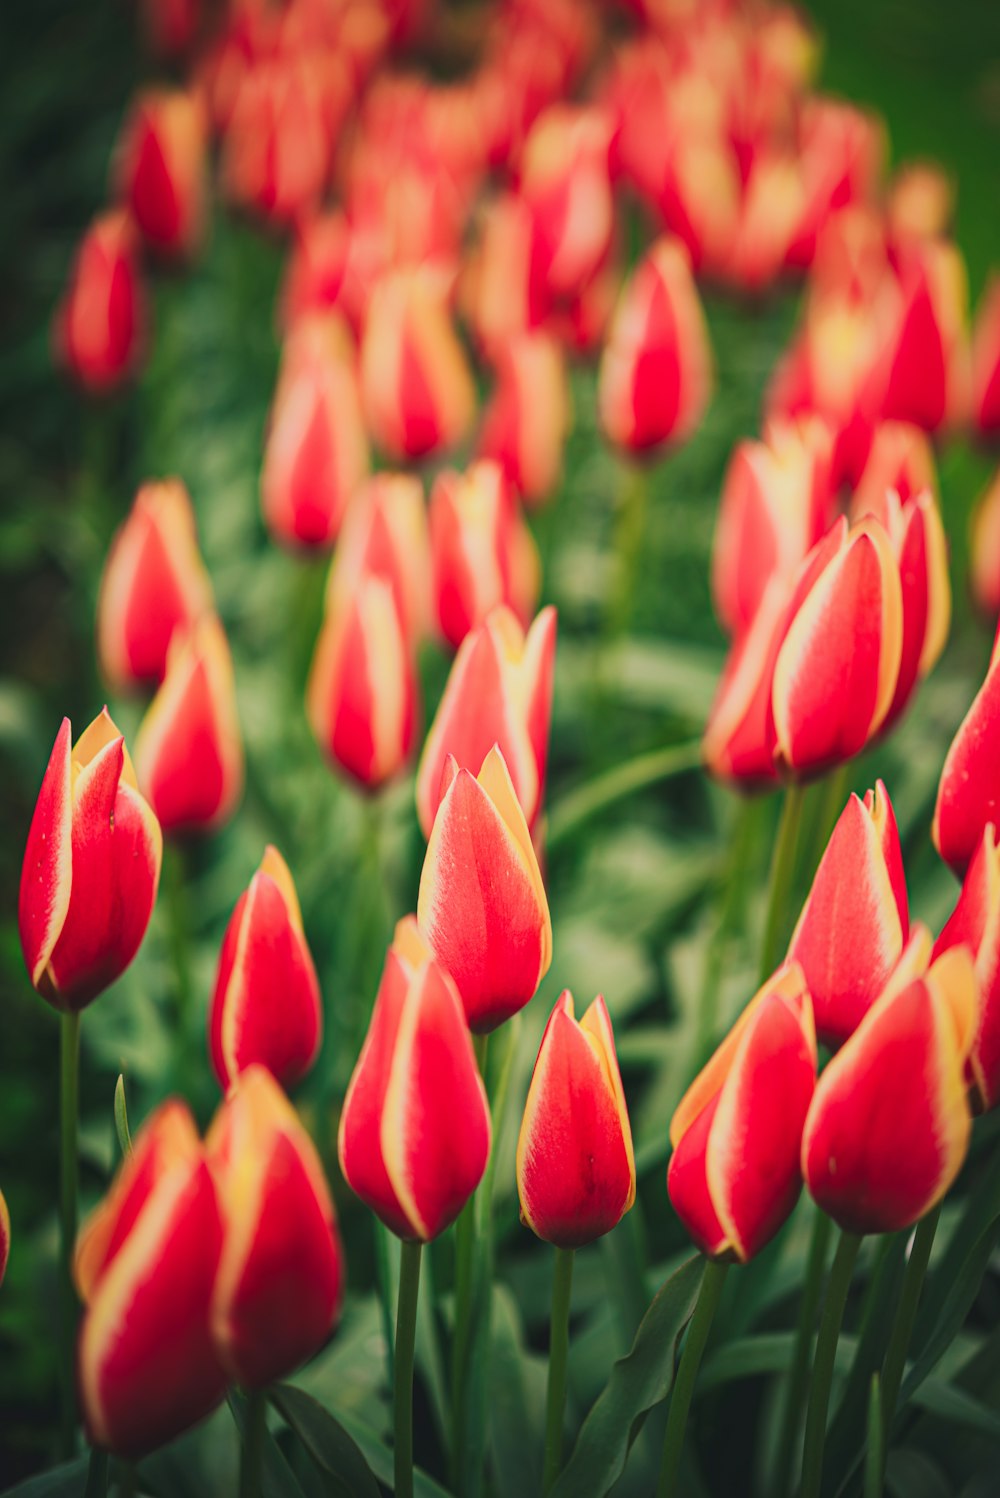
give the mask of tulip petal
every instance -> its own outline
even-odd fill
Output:
[[[73,823],[70,719],[64,718],[52,750],[33,815],[23,862],[19,900],[19,926],[22,948],[32,986],[37,987],[47,981],[44,977],[69,909],[72,884],[72,839]]]

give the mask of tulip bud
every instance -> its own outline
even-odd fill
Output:
[[[194,512],[186,488],[180,479],[146,483],[138,491],[129,515],[112,540],[102,576],[97,611],[97,647],[102,673],[116,690],[160,682],[165,674],[168,646],[176,628],[189,628],[213,606],[211,585],[198,549]]]
[[[712,357],[700,301],[682,248],[676,240],[662,238],[649,250],[632,274],[615,311],[601,363],[598,394],[601,424],[610,442],[630,452],[647,452],[670,440],[680,443],[698,426],[709,398],[712,379]]]
[[[475,391],[470,370],[453,326],[442,289],[428,267],[396,269],[383,277],[372,291],[361,348],[361,388],[366,418],[375,441],[395,459],[419,459],[457,446],[471,425],[475,409]]]
[[[344,1265],[333,1203],[316,1148],[277,1082],[265,1067],[253,1065],[241,1073],[217,1113],[206,1140],[207,1157],[216,1183],[224,1224],[222,1252],[212,1300],[212,1330],[217,1354],[231,1379],[250,1388],[261,1388],[289,1373],[317,1351],[326,1340],[338,1316],[343,1293]]]
[[[689,132],[681,125],[675,123],[673,140],[668,151],[660,155],[661,182],[658,194],[658,203],[665,226],[685,245],[693,272],[715,274],[729,261],[738,230],[741,205],[741,185],[737,160],[717,125],[700,132]]]
[[[947,233],[953,217],[955,196],[954,183],[936,162],[914,161],[900,165],[888,187],[885,211],[889,238],[894,246],[903,246],[912,242],[939,238]]]
[[[909,248],[898,273],[898,285],[890,277],[883,292],[884,345],[880,363],[884,369],[883,417],[911,422],[930,433],[964,419],[968,407],[967,286],[965,266],[957,247],[948,243],[932,241]]]
[[[411,643],[406,637],[389,580],[366,572],[344,599],[338,599],[325,617],[316,646],[307,687],[307,713],[315,739],[334,765],[351,775],[363,788],[375,789],[400,772],[408,760],[416,737],[419,712],[419,688]]]
[[[211,1340],[210,1306],[222,1248],[222,1225],[215,1187],[187,1104],[173,1099],[162,1105],[135,1137],[133,1153],[124,1160],[108,1195],[83,1226],[76,1248],[74,1278],[86,1310],[79,1333],[77,1360],[79,1393],[89,1442],[133,1459],[170,1440],[209,1413],[224,1395],[226,1379]]]
[[[509,192],[491,201],[482,212],[477,239],[463,266],[460,293],[463,314],[483,349],[492,356],[521,334],[537,330],[551,303],[540,271],[536,227],[531,210],[521,197]]]
[[[140,360],[146,324],[146,299],[135,252],[135,230],[126,213],[113,209],[94,219],[77,251],[64,297],[57,311],[53,328],[56,355],[72,377],[90,394],[103,394],[133,374]]]
[[[994,438],[1000,433],[1000,276],[994,275],[989,281],[976,310],[971,349],[971,408],[974,427],[983,436]]]
[[[45,773],[29,831],[22,869],[18,916],[22,951],[32,986],[57,1009],[76,1012],[86,1006],[127,968],[142,942],[156,898],[162,855],[162,834],[156,816],[138,790],[135,773],[123,739],[105,708],[72,747],[70,719],[63,720]]]
[[[963,1163],[972,1127],[964,1072],[976,1025],[976,978],[969,952],[960,946],[940,956],[930,969],[916,975],[904,964],[820,1077],[802,1137],[802,1170],[810,1195],[842,1228],[851,1233],[896,1232],[909,1226],[932,1209],[948,1190]]]
[[[747,790],[775,783],[779,777],[775,761],[775,739],[772,706],[773,673],[789,611],[789,581],[776,572],[767,583],[751,622],[732,644],[709,715],[702,743],[703,758],[708,771]]]
[[[990,822],[984,830],[983,837],[972,859],[955,908],[932,950],[935,959],[955,947],[964,945],[973,958],[978,989],[978,1001],[975,1030],[966,1064],[966,1081],[974,1090],[974,1101],[980,1111],[991,1111],[1000,1101],[1000,847],[995,826]]]
[[[561,1248],[578,1248],[595,1240],[614,1228],[635,1201],[636,1181],[631,1131],[608,1012],[604,999],[598,996],[579,1022],[575,1018],[573,997],[567,989],[556,1003],[543,1036],[533,1072],[517,1145],[516,1168],[522,1221],[542,1239]]]
[[[207,197],[205,127],[201,107],[194,94],[179,89],[144,89],[138,94],[125,123],[114,160],[115,191],[129,211],[143,239],[151,249],[166,256],[185,258],[197,249],[204,235]]]
[[[908,900],[897,825],[887,790],[880,779],[862,800],[852,794],[828,842],[794,932],[787,955],[801,966],[812,1001],[818,1038],[825,1044],[835,1048],[849,1037],[884,989],[909,937]]]
[[[331,169],[331,144],[316,76],[301,60],[278,59],[258,62],[244,73],[238,88],[224,138],[222,176],[225,191],[230,200],[276,222],[288,223],[317,204]]]
[[[549,334],[539,331],[517,335],[504,342],[497,355],[497,385],[484,414],[478,447],[481,457],[496,459],[525,504],[534,508],[552,496],[560,483],[564,446],[571,419],[569,394],[564,362],[559,344]]]
[[[520,164],[519,192],[532,211],[537,235],[542,272],[551,291],[558,296],[572,296],[592,276],[607,253],[613,231],[614,211],[609,169],[610,119],[599,108],[559,103],[544,112],[534,124],[525,143]]]
[[[322,1006],[318,981],[302,923],[301,910],[291,873],[279,852],[270,844],[248,888],[239,898],[225,932],[208,1019],[209,1050],[213,1068],[224,1092],[249,1066],[260,1063],[287,1089],[311,1069],[318,1053],[322,1032]]]
[[[279,542],[293,546],[328,548],[336,537],[351,496],[369,473],[369,454],[355,370],[353,347],[345,327],[337,314],[325,314],[301,321],[288,337],[270,418],[261,482],[262,509],[270,534]]]
[[[910,423],[882,420],[875,426],[867,459],[855,485],[850,507],[852,518],[858,519],[869,513],[883,515],[886,491],[893,488],[903,503],[926,489],[937,494],[938,487],[932,448],[926,433]]]
[[[11,1229],[9,1211],[4,1195],[0,1190],[0,1285],[2,1285],[6,1270],[9,1256]]]
[[[540,564],[535,543],[498,464],[480,460],[462,474],[449,469],[438,475],[431,494],[429,517],[434,597],[438,625],[444,637],[454,648],[499,605],[507,605],[525,628],[533,616],[540,584]]]
[[[697,1245],[711,1258],[749,1261],[769,1242],[793,1210],[801,1188],[799,1155],[802,1132],[816,1083],[817,1048],[809,993],[798,964],[790,961],[768,979],[686,1093],[669,1125],[673,1151],[666,1180],[672,1205]]]
[[[389,580],[406,639],[416,643],[428,632],[430,613],[430,555],[426,508],[421,480],[414,474],[381,472],[372,476],[351,498],[339,536],[326,592],[326,606],[329,611],[351,593],[356,581],[367,573]]]
[[[217,616],[208,613],[189,630],[176,632],[169,648],[164,680],[148,709],[139,730],[136,753],[139,778],[165,832],[178,834],[217,829],[231,816],[243,792],[244,764],[232,661],[224,630]]]
[[[1000,633],[998,629],[986,678],[952,741],[943,766],[931,828],[934,845],[942,857],[961,878],[980,843],[987,823],[1000,824],[1000,758],[996,751],[997,722],[1000,711]]]
[[[434,720],[427,734],[416,777],[417,812],[424,835],[429,836],[442,792],[442,779],[448,759],[453,757],[459,766],[476,772],[493,745],[499,745],[529,827],[535,825],[541,811],[547,762],[557,620],[554,608],[543,608],[525,635],[511,610],[500,606],[463,640],[456,656]]]
[[[496,746],[488,752],[477,777],[449,757],[442,781],[442,796],[430,835],[419,886],[416,920],[436,958],[455,980],[471,1031],[488,1033],[529,1003],[551,963],[552,931],[544,885],[526,822],[501,750]]]
[[[340,1166],[348,1185],[392,1231],[402,1238],[430,1241],[454,1222],[483,1177],[490,1151],[491,1130],[489,1108],[456,986],[419,935],[413,916],[398,923],[387,957],[364,1046],[348,1087],[340,1120],[338,1147]]]
[[[973,514],[971,530],[970,560],[972,593],[977,606],[988,619],[996,619],[1000,613],[1000,470],[998,470],[978,502]]]
[[[801,170],[804,193],[802,216],[788,254],[788,264],[804,268],[811,264],[816,252],[817,237],[834,210],[856,202],[873,201],[885,153],[885,132],[880,122],[855,106],[830,98],[818,96],[808,102],[802,111],[800,149]]]
[[[337,209],[303,219],[296,226],[296,235],[281,293],[279,325],[286,334],[303,318],[312,314],[338,311],[344,315],[355,332],[359,330],[363,300],[354,262],[356,254],[351,227],[342,210]]]

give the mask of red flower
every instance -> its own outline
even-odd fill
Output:
[[[95,218],[77,251],[63,300],[57,311],[53,330],[56,355],[71,375],[88,393],[102,394],[134,374],[143,350],[146,319],[145,295],[135,252],[135,229],[126,213],[113,209]]]
[[[955,908],[933,949],[934,959],[957,946],[964,945],[973,956],[979,998],[975,1031],[966,1064],[966,1080],[974,1090],[976,1102],[982,1111],[989,1111],[1000,1102],[1000,850],[995,826],[991,823],[985,827],[981,842],[971,862]]]
[[[151,249],[166,256],[185,258],[196,251],[204,235],[207,197],[205,126],[201,106],[195,95],[180,89],[142,89],[133,102],[116,149],[114,172],[117,194],[129,210],[142,238]]]
[[[1000,633],[998,629],[986,678],[952,741],[942,771],[932,823],[932,838],[939,853],[961,878],[979,845],[987,823],[1000,824],[1000,758],[996,751],[996,727],[1000,704]]]
[[[543,331],[527,331],[508,338],[496,352],[497,382],[484,416],[477,449],[482,457],[496,459],[525,504],[534,508],[552,497],[560,482],[565,441],[571,418],[570,405],[563,357],[558,341]]]

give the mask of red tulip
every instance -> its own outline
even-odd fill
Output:
[[[142,89],[133,103],[116,150],[114,173],[117,194],[126,206],[147,246],[165,256],[187,258],[198,248],[204,235],[207,197],[205,126],[201,106],[194,94],[180,89]]]
[[[89,1442],[133,1459],[170,1440],[209,1413],[223,1397],[227,1380],[212,1344],[210,1306],[222,1249],[223,1230],[215,1187],[191,1116],[184,1102],[165,1102],[136,1136],[133,1153],[125,1159],[106,1198],[85,1223],[77,1243],[74,1271],[78,1291],[86,1309],[79,1335],[77,1359],[79,1393]]]
[[[207,1157],[215,1180],[224,1223],[222,1252],[212,1300],[212,1331],[217,1354],[231,1379],[249,1388],[260,1388],[285,1375],[314,1354],[326,1340],[338,1316],[343,1293],[344,1267],[333,1202],[315,1146],[277,1082],[265,1067],[255,1065],[241,1073],[215,1117],[206,1142]]]
[[[933,949],[934,959],[955,947],[964,945],[972,955],[978,989],[978,1001],[975,1030],[966,1063],[966,1081],[974,1089],[974,1099],[980,1110],[989,1111],[1000,1103],[1000,847],[995,826],[991,823],[985,827],[982,839],[972,859],[955,908]]]
[[[636,1181],[631,1132],[610,1019],[604,999],[598,996],[579,1022],[575,1018],[573,997],[567,989],[556,1003],[543,1035],[533,1073],[518,1140],[516,1169],[522,1221],[539,1237],[562,1248],[576,1248],[591,1242],[613,1229],[635,1201]]]
[[[423,936],[458,988],[470,1028],[476,1033],[488,1033],[529,1003],[552,961],[552,931],[545,889],[527,825],[502,753],[496,745],[486,756],[477,777],[449,757],[442,781],[442,798],[435,817],[422,870],[417,905],[417,919]]]
[[[130,514],[114,536],[103,571],[97,609],[97,648],[102,672],[117,691],[138,685],[159,684],[165,672],[169,643],[176,628],[189,628],[213,606],[211,585],[198,548],[194,514],[186,488],[179,478],[144,484],[137,492]]]
[[[995,620],[1000,614],[1000,470],[998,470],[977,503],[972,519],[970,552],[971,585],[974,601],[988,619]]]
[[[387,957],[367,1036],[344,1101],[338,1137],[339,1162],[348,1185],[392,1231],[402,1238],[430,1241],[454,1221],[482,1179],[489,1155],[491,1135],[489,1108],[456,987],[422,939],[412,916],[399,923]]]
[[[327,589],[326,606],[329,611],[350,594],[356,580],[368,573],[389,580],[406,638],[415,644],[428,633],[430,618],[430,554],[426,508],[421,480],[415,474],[378,472],[356,491],[349,503],[337,544]]]
[[[222,163],[222,179],[227,196],[233,202],[280,224],[289,223],[315,206],[321,196],[329,174],[331,162],[331,141],[324,113],[324,102],[317,74],[301,59],[278,58],[272,61],[259,61],[245,72],[239,84],[225,132]]]
[[[525,634],[510,609],[500,607],[467,636],[458,650],[435,718],[427,734],[417,772],[416,799],[421,828],[428,837],[441,796],[442,777],[449,758],[475,773],[494,744],[499,745],[529,827],[534,827],[541,813],[547,762],[556,634],[556,612],[550,607],[542,610]]]
[[[338,311],[346,317],[355,333],[360,329],[364,297],[356,267],[357,249],[351,226],[342,210],[336,209],[301,220],[296,226],[296,235],[281,293],[279,323],[286,334],[299,320],[312,314]]]
[[[903,503],[925,490],[937,493],[938,487],[932,448],[926,433],[909,422],[880,421],[874,429],[867,459],[854,487],[850,509],[853,518],[860,518],[869,513],[881,515],[884,509],[886,490],[894,489]]]
[[[63,720],[45,773],[29,831],[22,868],[18,916],[22,951],[32,986],[58,1010],[80,1011],[125,971],[142,942],[156,897],[162,856],[162,834],[156,816],[137,789],[136,776],[123,739],[105,708],[72,747],[70,719]]]
[[[166,833],[181,834],[218,828],[231,816],[242,794],[244,770],[242,745],[231,656],[223,627],[215,614],[206,614],[189,630],[175,632],[169,649],[164,680],[141,724],[135,750],[139,779]]]
[[[955,189],[952,180],[940,166],[931,161],[911,161],[898,167],[889,185],[885,208],[888,236],[893,246],[902,248],[911,243],[940,238],[947,233],[954,214]]]
[[[985,680],[952,741],[942,770],[932,824],[932,839],[941,856],[961,878],[980,843],[987,823],[1000,824],[1000,757],[996,752],[997,717],[1000,712],[1000,634],[998,630]]]
[[[223,940],[208,1021],[209,1047],[213,1069],[224,1091],[249,1067],[258,1063],[268,1068],[283,1087],[290,1087],[311,1069],[319,1050],[322,1032],[322,1004],[318,981],[303,927],[298,898],[289,868],[275,847],[269,845],[248,889],[239,897]]]
[[[714,775],[748,789],[773,783],[779,778],[774,756],[776,745],[772,705],[772,690],[774,669],[789,614],[789,579],[775,572],[766,585],[750,624],[733,643],[710,711],[703,738],[702,751],[706,767]],[[807,560],[803,568],[814,565]]]
[[[476,241],[464,263],[460,288],[462,311],[480,346],[490,357],[497,358],[504,347],[522,334],[537,331],[550,309],[551,300],[540,269],[536,225],[528,204],[519,196],[510,192],[493,199],[483,208]]]
[[[976,1025],[976,977],[968,951],[960,947],[946,953],[926,970],[929,937],[924,944],[924,970],[916,972],[905,962],[819,1079],[802,1140],[802,1169],[809,1191],[821,1208],[849,1233],[895,1232],[908,1227],[932,1209],[948,1190],[964,1160],[972,1127],[964,1072]]]
[[[862,800],[852,794],[831,835],[790,943],[789,956],[801,965],[812,1001],[817,1031],[824,1044],[834,1047],[848,1039],[882,991],[899,960],[909,936],[908,900],[897,825],[888,794],[881,780]]]
[[[745,291],[756,292],[772,284],[780,274],[801,217],[805,195],[799,163],[785,150],[767,148],[755,152],[742,192],[738,217],[726,255],[718,269],[727,282]]]
[[[994,275],[989,282],[976,311],[971,350],[972,372],[971,406],[973,423],[977,431],[986,437],[995,438],[1000,432],[1000,276]]]
[[[883,320],[881,365],[885,369],[882,417],[912,422],[930,432],[959,423],[965,417],[968,405],[967,290],[965,266],[955,245],[932,241],[910,247],[901,263],[897,283],[887,278],[880,305],[875,308]]]
[[[11,1229],[9,1211],[3,1192],[0,1191],[0,1285],[2,1285],[6,1270],[9,1257]]]
[[[519,192],[532,210],[537,236],[540,270],[549,288],[556,296],[570,296],[578,292],[598,268],[607,253],[613,231],[614,213],[608,160],[611,121],[600,108],[559,103],[542,113],[534,124],[525,143],[520,162]]]
[[[56,354],[71,376],[89,393],[103,394],[133,375],[142,355],[146,321],[146,300],[136,256],[134,227],[125,212],[113,209],[94,219],[76,254],[65,295],[57,311],[53,329]]]
[[[747,1262],[767,1244],[791,1213],[801,1189],[799,1154],[802,1131],[815,1087],[817,1055],[811,1003],[801,970],[795,962],[784,965],[763,986],[683,1098],[671,1120],[670,1135],[673,1151],[666,1179],[671,1202],[694,1241],[709,1257]]]
[[[663,238],[650,249],[632,274],[615,312],[601,364],[599,379],[600,420],[607,436],[616,446],[632,452],[647,452],[670,440],[678,443],[688,437],[700,422],[709,398],[712,379],[712,358],[700,302],[683,250],[677,241]]]
[[[658,195],[658,206],[666,227],[684,244],[694,272],[716,275],[730,260],[738,231],[741,208],[741,184],[737,160],[728,142],[721,135],[717,124],[706,124],[706,128],[691,132],[678,122],[668,150],[661,154],[661,182]]]
[[[482,457],[496,459],[525,504],[533,508],[551,498],[560,483],[565,440],[571,419],[570,402],[563,357],[558,342],[545,332],[526,332],[510,337],[497,352],[497,383],[484,415],[477,449]]]
[[[878,120],[854,106],[828,97],[816,96],[803,108],[801,124],[800,158],[805,197],[802,216],[788,254],[789,265],[809,267],[816,253],[817,238],[832,212],[850,203],[871,201],[875,195],[885,153],[885,132]]]

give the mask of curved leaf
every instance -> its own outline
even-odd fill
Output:
[[[379,1498],[379,1486],[360,1448],[340,1423],[312,1396],[290,1385],[278,1385],[269,1392],[270,1401],[302,1442],[313,1461],[329,1478],[328,1491],[338,1498]]]

